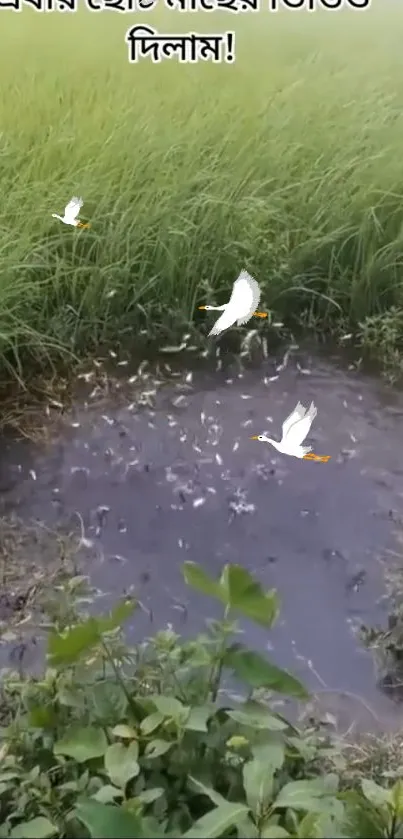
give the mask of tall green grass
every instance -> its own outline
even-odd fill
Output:
[[[173,12],[130,15],[115,13],[37,14],[26,8],[20,15],[0,10],[0,364],[11,364],[26,378],[33,360],[44,363],[58,354],[60,345],[78,353],[125,334],[134,335],[144,323],[154,337],[171,333],[193,318],[198,303],[224,299],[238,270],[245,265],[264,286],[264,302],[281,316],[301,318],[309,311],[320,329],[338,323],[353,325],[392,310],[398,313],[402,303],[403,203],[403,56],[401,45],[403,13],[396,3],[377,0],[370,11],[244,15],[219,14],[184,17]],[[131,25],[151,22],[161,31],[236,31],[237,61],[229,66],[128,63],[125,33]],[[89,232],[71,229],[50,217],[61,210],[74,193],[84,196],[83,215],[92,222]]]

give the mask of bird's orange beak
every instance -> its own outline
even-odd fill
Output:
[[[199,306],[198,309],[201,310],[205,310],[206,308],[206,306]]]
[[[256,436],[251,436],[250,439],[253,440],[258,440],[258,435],[254,435]]]

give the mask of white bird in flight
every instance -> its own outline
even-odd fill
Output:
[[[73,197],[70,202],[66,205],[63,217],[57,214],[53,213],[52,216],[60,220],[64,223],[75,227],[84,228],[88,228],[91,226],[87,223],[84,223],[77,219],[77,217],[83,205],[83,199],[78,197]]]
[[[216,322],[210,332],[209,336],[219,334],[230,327],[236,322],[238,326],[245,324],[252,316],[265,318],[268,314],[256,311],[261,295],[261,291],[257,282],[246,270],[242,270],[239,276],[234,283],[230,299],[228,303],[221,306],[213,306],[207,305],[197,307],[201,310],[212,311],[222,311],[223,313]]]
[[[251,439],[269,443],[280,452],[297,458],[324,462],[330,461],[330,456],[320,456],[313,453],[310,446],[306,447],[301,445],[308,434],[313,421],[318,413],[313,401],[307,411],[299,401],[296,407],[286,419],[282,426],[282,438],[279,443],[264,435],[253,436]]]

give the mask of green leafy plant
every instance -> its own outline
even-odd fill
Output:
[[[74,601],[84,590],[84,578],[71,579],[59,592],[63,608],[51,607],[53,622],[49,632],[46,670],[42,678],[25,678],[10,674],[3,687],[3,717],[6,722],[1,731],[0,770],[1,837],[39,839],[50,837],[187,837],[290,837],[365,836],[364,827],[372,823],[373,835],[398,836],[401,809],[399,781],[391,791],[363,785],[362,790],[340,791],[338,774],[320,768],[321,754],[329,756],[328,744],[312,731],[301,731],[272,708],[270,697],[277,693],[303,699],[308,695],[300,681],[258,653],[248,650],[233,638],[239,632],[235,612],[271,629],[280,609],[275,591],[264,591],[243,567],[226,565],[218,581],[210,578],[196,563],[185,563],[184,576],[188,584],[223,603],[223,620],[208,622],[207,631],[189,642],[168,628],[132,649],[123,644],[122,623],[136,611],[135,601],[123,601],[108,615],[101,617],[75,613]],[[244,685],[244,696],[235,698],[224,688],[227,674],[235,675]]]

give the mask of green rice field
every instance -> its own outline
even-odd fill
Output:
[[[311,326],[318,332],[358,330],[362,340],[382,354],[398,354],[403,335],[402,283],[403,227],[403,55],[401,41],[403,10],[393,0],[373,0],[371,10],[308,13],[296,11],[234,15],[228,12],[185,15],[165,10],[127,14],[109,12],[37,13],[27,7],[19,14],[0,9],[0,378],[16,375],[27,382],[32,369],[44,368],[65,353],[84,354],[102,343],[134,338],[145,328],[153,340],[174,339],[194,318],[199,303],[224,303],[236,275],[244,265],[264,287],[262,303],[283,320]],[[161,32],[236,32],[236,62],[231,65],[181,65],[174,61],[129,63],[125,32],[137,23],[153,25]],[[83,195],[82,217],[92,225],[88,231],[69,228],[51,217],[53,212],[61,213],[72,195]]]

